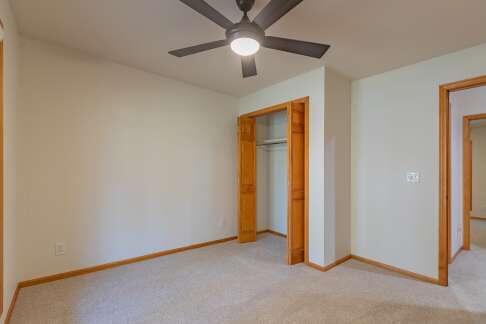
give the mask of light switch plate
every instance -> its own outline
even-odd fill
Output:
[[[64,255],[66,251],[64,243],[56,243],[55,246],[55,256],[59,256]]]
[[[420,183],[420,173],[416,171],[408,171],[406,175],[407,182],[409,183],[413,183],[415,184]]]

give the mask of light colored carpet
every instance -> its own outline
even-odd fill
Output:
[[[323,274],[304,265],[288,266],[284,263],[285,240],[266,233],[256,243],[243,245],[233,242],[173,255],[83,276],[32,287],[21,290],[11,323],[237,323],[486,323],[486,247],[474,246],[472,251],[459,255],[451,270],[450,287],[446,288],[417,281],[352,260]]]

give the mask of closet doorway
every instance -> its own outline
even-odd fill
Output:
[[[238,236],[240,244],[257,241],[258,216],[267,217],[269,224],[273,224],[281,230],[267,229],[279,233],[286,228],[287,241],[287,263],[291,265],[303,262],[308,259],[308,145],[309,99],[306,97],[242,115],[238,119]],[[265,187],[259,186],[259,177],[268,175],[268,171],[278,175],[270,178],[272,189],[265,192]],[[257,159],[263,155],[257,151],[268,152],[266,165],[274,170],[258,169]],[[271,211],[267,208],[256,208],[262,204],[261,200],[265,200],[272,205]],[[282,166],[286,172],[285,181],[281,179]],[[286,224],[282,219],[286,213]],[[282,196],[282,189],[286,196]]]

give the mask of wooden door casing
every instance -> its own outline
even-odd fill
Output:
[[[4,238],[3,234],[4,224],[4,187],[3,189],[4,181],[4,140],[3,136],[4,132],[4,116],[3,112],[4,88],[4,44],[3,40],[0,40],[0,184],[1,182],[0,191],[0,315],[3,314],[3,295],[4,287],[3,283],[4,275],[4,265],[3,261],[4,255]],[[3,30],[3,25],[0,20],[0,26]]]

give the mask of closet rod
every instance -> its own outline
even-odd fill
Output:
[[[257,144],[256,146],[259,147],[272,145],[281,144],[287,143],[287,139],[285,138],[280,138],[282,139],[277,139],[265,140],[262,142]]]

